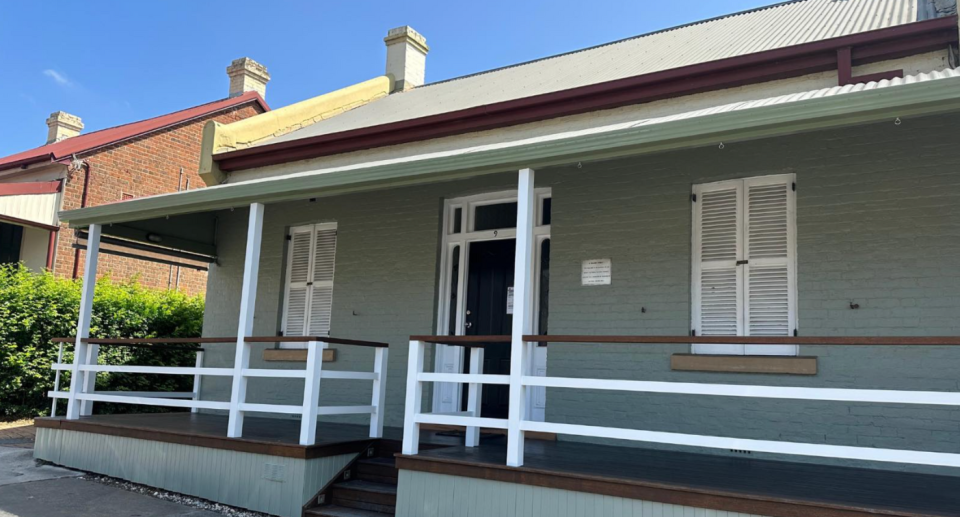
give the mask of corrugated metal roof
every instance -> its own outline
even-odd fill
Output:
[[[274,203],[314,196],[328,190],[338,194],[386,187],[391,183],[408,186],[437,173],[447,181],[454,172],[467,172],[471,175],[500,172],[521,163],[537,167],[639,154],[715,143],[714,137],[721,134],[731,141],[774,137],[804,131],[864,124],[906,115],[917,116],[960,111],[960,70],[949,69],[888,80],[823,89],[725,105],[668,116],[633,120],[605,126],[427,153],[311,170],[135,199],[129,201],[61,212],[60,219],[69,221],[72,227],[83,227],[92,223],[106,224],[245,206],[252,202]]]
[[[427,85],[383,99],[285,135],[260,142],[258,146],[407,120],[600,83],[862,32],[886,28],[951,14],[948,7],[955,9],[955,0],[796,0],[635,37],[570,53]]]

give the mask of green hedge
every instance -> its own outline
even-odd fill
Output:
[[[81,281],[56,278],[48,272],[36,274],[19,265],[0,266],[0,417],[27,417],[49,414],[50,402],[45,393],[53,388],[54,373],[50,368],[57,355],[57,345],[51,342],[51,338],[74,336],[79,306]],[[104,338],[195,337],[202,335],[203,299],[199,296],[189,297],[177,291],[163,291],[144,288],[134,281],[121,283],[104,278],[97,281],[91,323],[91,336]],[[106,346],[100,348],[99,364],[126,364],[149,365],[194,366],[195,354],[188,350],[164,350],[160,348],[138,348]],[[114,391],[192,391],[192,376],[182,376],[99,373],[96,389]],[[96,413],[150,411],[150,408],[111,404],[96,404]],[[64,362],[72,362],[72,345],[65,345]],[[61,390],[69,385],[69,373],[65,371],[61,378]],[[61,401],[60,415],[66,401]]]

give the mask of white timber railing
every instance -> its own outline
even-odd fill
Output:
[[[83,416],[92,414],[94,402],[102,402],[182,408],[189,408],[195,412],[200,409],[301,415],[300,445],[312,445],[316,443],[317,420],[318,416],[361,414],[370,414],[370,436],[374,438],[382,437],[388,351],[387,344],[325,337],[308,336],[304,337],[249,337],[244,339],[245,344],[287,342],[301,342],[307,345],[306,367],[302,370],[274,369],[203,367],[203,351],[196,349],[198,357],[194,367],[122,365],[103,365],[95,363],[98,350],[88,351],[103,345],[126,346],[166,346],[193,343],[217,343],[234,342],[237,338],[151,339],[96,339],[84,338],[80,341],[89,348],[86,356],[93,359],[85,362],[75,360],[72,364],[62,364],[63,344],[73,339],[58,339],[60,346],[58,361],[52,367],[56,372],[54,390],[48,394],[54,399],[52,416],[56,416],[56,399],[74,400],[85,405],[79,413]],[[200,381],[203,376],[255,378],[292,378],[304,380],[303,403],[295,405],[250,403],[243,399],[232,399],[228,401],[200,400]],[[94,378],[98,372],[156,375],[194,375],[193,392],[99,392],[94,390]],[[319,406],[321,379],[340,379],[373,382],[372,404],[359,406]],[[323,350],[331,344],[371,347],[375,349],[373,372],[322,370]],[[60,391],[60,375],[61,371],[70,371],[72,378],[70,391]],[[72,380],[79,377],[86,377],[77,383]],[[67,418],[72,419],[68,408]],[[242,429],[236,437],[242,437]]]
[[[122,402],[127,403],[134,398],[139,399],[174,399],[177,404],[182,400],[199,401],[201,384],[204,349],[185,346],[182,345],[197,344],[201,339],[190,339],[173,338],[169,339],[120,340],[112,339],[97,340],[85,339],[90,348],[108,345],[134,347],[147,347],[162,346],[164,350],[181,350],[195,353],[195,365],[192,369],[194,376],[191,392],[178,392],[160,391],[156,392],[114,391],[95,391],[95,383],[89,384],[89,390],[80,401],[88,401],[87,406],[80,412],[84,416],[92,414],[92,402],[98,401],[87,396],[105,397],[101,402],[115,402],[114,397],[125,397]],[[75,342],[73,338],[56,338],[52,341],[58,344],[57,362],[50,367],[55,370],[54,389],[48,394],[51,399],[51,417],[57,417],[57,401],[61,399],[69,399],[69,391],[60,391],[61,371],[73,371],[74,364],[63,364],[64,344]],[[95,365],[97,369],[93,370],[84,364],[83,371],[105,371],[116,372],[127,371],[128,366]],[[177,374],[187,375],[191,372],[178,371]],[[200,408],[192,407],[191,412],[197,412]],[[99,355],[97,350],[93,355]],[[207,339],[207,343],[214,342]]]
[[[55,390],[49,396],[68,399],[65,419],[72,420],[91,414],[94,402],[109,402],[200,409],[224,410],[228,411],[227,438],[242,438],[244,418],[247,412],[301,414],[300,444],[311,445],[316,443],[316,418],[321,415],[370,414],[370,437],[382,437],[384,419],[383,414],[387,369],[387,344],[332,338],[324,336],[279,337],[257,337],[253,335],[265,205],[254,202],[249,205],[243,275],[241,285],[238,328],[236,338],[200,338],[191,342],[232,342],[236,344],[232,368],[185,367],[119,366],[99,365],[97,359],[99,343],[106,344],[105,340],[90,340],[90,328],[103,224],[93,222],[87,229],[87,240],[80,303],[72,365],[62,365],[62,351],[55,370],[71,370],[70,390],[60,390],[58,374]],[[195,376],[195,392],[201,376],[227,377],[231,379],[230,401],[203,401],[197,396],[181,399],[171,395],[98,393],[94,389],[97,372],[115,372]],[[251,345],[257,343],[276,343],[293,341],[306,342],[308,354],[306,368],[302,370],[256,369],[250,367]],[[257,377],[304,379],[303,403],[299,405],[260,404],[247,402],[248,379]],[[370,406],[343,406],[319,407],[321,378],[364,380],[373,383],[372,400]],[[330,344],[367,346],[376,348],[374,372],[322,371],[322,352]]]
[[[510,419],[493,419],[480,416],[472,400],[480,384],[509,384],[510,376],[484,375],[472,364],[469,374],[423,373],[423,360],[427,345],[434,343],[459,346],[478,346],[480,342],[506,344],[509,336],[473,336],[467,337],[413,336],[410,346],[403,454],[418,454],[419,424],[468,426],[466,446],[478,446],[478,427],[510,429]],[[521,361],[520,391],[510,393],[509,405],[522,405],[526,388],[579,389],[641,393],[661,393],[715,397],[734,397],[865,403],[946,406],[960,407],[960,392],[799,387],[552,377],[534,376],[528,373],[529,354],[519,354]],[[523,465],[523,433],[534,432],[719,449],[730,449],[792,455],[937,466],[960,467],[960,454],[735,438],[618,428],[599,425],[582,425],[533,421],[521,412],[518,420],[519,436],[508,436],[508,450],[520,451],[519,456],[507,456],[508,466]],[[524,335],[523,347],[548,343],[589,343],[610,345],[703,343],[712,344],[878,346],[960,346],[960,338],[950,337],[917,338],[837,337],[779,338],[759,337],[565,336],[542,336]],[[419,401],[424,382],[453,382],[470,385],[470,405],[466,412],[458,414],[440,414],[422,413]],[[521,440],[511,447],[509,440]]]

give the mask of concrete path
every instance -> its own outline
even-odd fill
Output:
[[[0,517],[151,517],[172,516],[195,517],[222,517],[221,514],[193,508],[79,478],[73,477],[41,481],[29,482],[0,486]]]
[[[46,465],[38,466],[33,457],[33,449],[22,448],[0,447],[0,487],[8,485],[37,481],[80,476],[81,473],[67,469]]]
[[[48,465],[38,465],[33,458],[32,437],[21,432],[18,436],[12,436],[10,430],[0,435],[5,441],[0,448],[0,517],[150,517],[173,516],[198,517],[223,517],[218,513],[202,510],[80,478],[83,473]]]

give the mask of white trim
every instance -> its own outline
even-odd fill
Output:
[[[746,450],[758,452],[834,458],[954,467],[960,467],[960,454],[845,446],[813,444],[705,436],[686,434],[555,423],[525,421],[522,425],[522,430],[540,432],[637,441],[666,444],[723,449]]]
[[[284,292],[282,302],[282,313],[280,331],[286,333],[287,325],[293,258],[292,246],[294,233],[310,233],[310,245],[305,285],[301,287],[307,288],[304,306],[304,326],[299,336],[310,335],[311,312],[313,293],[312,287],[334,287],[335,280],[314,282],[314,278],[317,240],[317,231],[338,231],[338,222],[320,222],[293,226],[289,227],[286,236],[286,260],[284,278]],[[278,347],[286,349],[303,349],[307,347],[307,343],[299,342],[281,342]],[[334,251],[334,277],[336,266],[336,245]]]
[[[437,319],[437,335],[449,335],[450,310],[456,310],[454,335],[465,335],[466,287],[468,276],[470,245],[475,242],[516,239],[516,228],[479,231],[473,231],[475,220],[475,207],[487,205],[518,202],[517,190],[506,190],[448,199],[444,201],[442,228],[440,267],[440,283]],[[462,347],[435,345],[434,372],[439,373],[458,373],[463,371],[464,356]],[[538,244],[545,239],[550,239],[551,225],[542,225],[543,204],[546,199],[552,198],[552,189],[548,187],[534,189],[536,200],[534,233]],[[451,307],[450,296],[453,251],[458,245],[460,249],[457,302],[455,307]],[[442,412],[442,391],[446,387],[438,382],[433,384],[433,412]],[[462,385],[446,386],[447,390],[453,388],[452,403],[459,409],[462,398]],[[460,233],[451,233],[457,207],[462,210]],[[537,325],[539,297],[534,295],[534,318]],[[443,372],[443,365],[452,362],[456,363],[453,372]],[[536,271],[535,278],[539,278],[540,268],[538,259],[535,264]],[[539,246],[536,253],[539,260]],[[539,293],[539,286],[534,290]]]
[[[736,220],[737,262],[749,259],[750,263],[736,266],[737,302],[737,335],[745,336],[750,334],[747,321],[748,275],[750,265],[763,264],[764,259],[754,260],[749,257],[748,238],[746,231],[749,219],[747,194],[750,187],[761,185],[787,185],[787,221],[789,324],[790,329],[798,329],[796,223],[796,194],[792,187],[796,182],[796,174],[785,174],[743,178],[693,185],[692,192],[696,199],[692,204],[691,269],[691,327],[698,336],[703,336],[701,312],[702,306],[701,275],[704,270],[711,267],[726,268],[731,265],[704,265],[701,260],[701,240],[702,234],[700,224],[704,194],[729,189],[736,189],[737,195]],[[695,344],[690,347],[692,352],[698,354],[757,355],[798,355],[799,347],[795,345],[725,345]]]
[[[522,382],[526,386],[654,393],[781,399],[906,404],[960,406],[960,393],[954,392],[877,390],[765,386],[761,385],[735,385],[644,381],[524,376]]]

